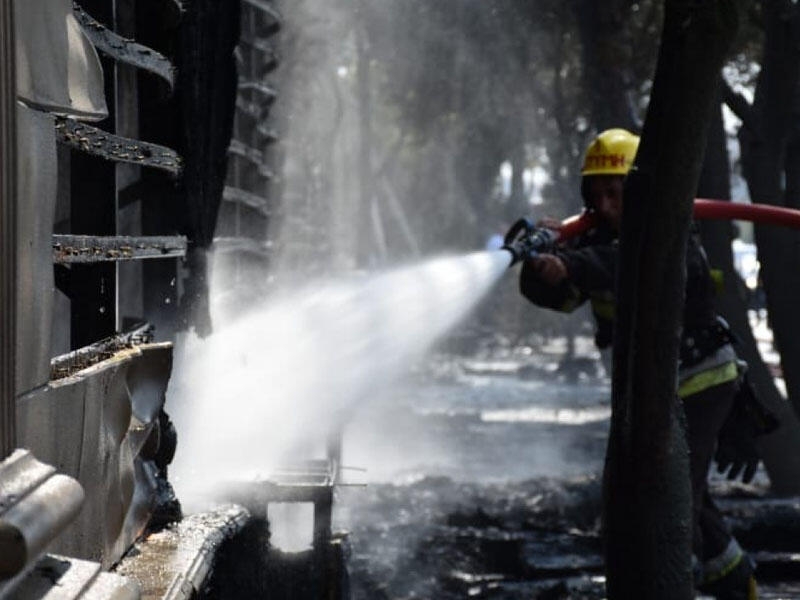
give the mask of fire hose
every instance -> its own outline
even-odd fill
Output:
[[[510,266],[541,253],[550,252],[558,244],[578,236],[597,226],[599,217],[591,211],[585,211],[580,214],[566,219],[556,228],[538,227],[527,218],[522,218],[515,222],[505,235],[503,248],[511,253],[512,259]],[[744,204],[727,201],[697,198],[694,202],[693,215],[695,219],[733,219],[765,224],[777,225],[800,229],[800,210],[763,204]]]

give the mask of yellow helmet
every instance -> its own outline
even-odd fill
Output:
[[[604,175],[626,175],[632,166],[638,148],[640,137],[624,129],[614,128],[601,132],[588,147],[581,172],[581,176]]]

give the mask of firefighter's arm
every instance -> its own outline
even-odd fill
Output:
[[[562,256],[558,254],[540,254],[524,260],[520,276],[520,290],[523,296],[535,304],[548,308],[565,312],[570,312],[585,300],[577,289],[571,284],[566,264]]]
[[[570,281],[585,297],[595,292],[615,289],[615,273],[617,261],[617,244],[605,244],[604,245],[590,246],[571,250],[561,255]]]

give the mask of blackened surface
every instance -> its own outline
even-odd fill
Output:
[[[487,485],[454,481],[444,477],[429,477],[410,485],[372,485],[365,490],[347,490],[341,495],[348,513],[353,512],[351,576],[353,599],[396,598],[601,598],[604,594],[602,582],[591,578],[602,573],[602,559],[599,533],[600,485],[597,478],[570,481],[545,478],[516,483]]]
[[[116,265],[112,263],[105,264],[75,265],[70,270],[71,312],[71,348],[75,350],[115,334],[116,287]],[[71,160],[71,227],[72,233],[91,235],[113,235],[115,231],[115,189],[114,164],[74,151]]]
[[[203,600],[246,598],[268,598],[272,600],[317,600],[322,598],[337,600],[349,598],[348,581],[345,566],[347,544],[345,539],[340,538],[328,545],[324,557],[330,577],[326,583],[320,579],[319,563],[312,550],[295,553],[285,553],[271,547],[268,522],[263,518],[253,518],[237,535],[225,542],[218,552],[213,574],[206,588],[199,596]]]
[[[142,139],[175,148],[184,160],[183,176],[175,185],[157,174],[143,174],[143,178],[151,181],[142,207],[143,233],[151,235],[181,233],[189,238],[190,247],[207,248],[212,242],[227,169],[227,150],[231,139],[236,95],[237,75],[233,52],[239,37],[240,4],[238,0],[200,0],[189,3],[179,20],[169,4],[152,0],[143,0],[138,7],[138,41],[167,55],[177,67],[176,92],[172,98],[163,83],[151,77],[139,77]],[[145,266],[145,314],[156,325],[160,336],[170,336],[175,323],[198,329],[198,333],[205,334],[210,326],[205,261],[199,258],[186,263],[185,292],[178,303],[180,291],[176,282],[177,272],[168,265],[150,264]]]
[[[74,150],[71,155],[71,193],[71,233],[90,235],[114,235],[116,231],[116,164]],[[71,300],[71,349],[77,349],[114,334],[116,325],[116,266],[112,264],[103,265],[77,266],[71,270],[70,282]],[[110,117],[98,123],[98,127],[109,132],[115,133],[116,106],[115,63],[111,59],[100,57],[104,75],[105,95]],[[107,26],[113,26],[113,0],[85,0],[81,5],[93,18]]]
[[[343,450],[344,464],[366,468],[371,482],[366,488],[340,488],[334,514],[336,527],[349,530],[352,556],[349,565],[353,600],[415,598],[459,599],[467,597],[529,600],[535,598],[583,599],[605,597],[600,522],[600,477],[608,425],[601,409],[607,406],[608,386],[570,385],[556,382],[556,359],[543,355],[532,357],[524,378],[491,374],[491,362],[471,361],[463,365],[476,373],[422,382],[403,392],[384,390],[385,398],[364,404],[348,427]],[[761,599],[800,597],[800,561],[795,553],[800,547],[800,503],[797,498],[777,498],[768,494],[766,472],[760,468],[752,485],[731,483],[712,472],[711,490],[741,544],[758,562],[757,576]],[[585,415],[585,422],[562,417]]]
[[[187,234],[197,246],[206,247],[211,244],[226,174],[227,150],[231,139],[236,95],[237,75],[233,52],[239,38],[240,4],[238,0],[200,0],[191,3],[184,15],[180,31],[177,61],[178,71],[178,104],[181,110],[182,134],[181,153],[185,159],[184,179]]]

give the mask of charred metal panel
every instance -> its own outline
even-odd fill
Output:
[[[51,362],[51,380],[64,379],[112,357],[117,352],[137,346],[141,347],[152,342],[152,327],[146,324],[132,331],[109,338],[72,352],[54,358]]]
[[[71,385],[54,392],[48,387],[21,396],[17,402],[17,419],[21,442],[27,447],[35,449],[37,455],[54,466],[60,472],[75,475],[80,472],[85,406],[85,390],[83,385]]]
[[[159,145],[127,138],[113,134],[68,118],[59,118],[56,123],[56,128],[58,135],[58,141],[82,152],[108,160],[135,164],[164,170],[174,175],[178,175],[182,167],[182,161],[175,151]]]
[[[85,12],[78,3],[73,3],[75,16],[89,39],[96,48],[120,62],[126,63],[157,75],[169,84],[170,89],[174,88],[175,68],[166,57],[154,50],[123,37],[108,29]]]
[[[16,385],[19,394],[44,384],[49,380],[49,369],[53,306],[55,292],[49,239],[53,229],[56,196],[57,168],[55,133],[51,115],[19,106],[17,113],[19,135],[17,136],[18,170],[18,198],[17,232],[18,242],[17,283],[17,356]]]
[[[159,412],[163,407],[166,391],[172,368],[172,344],[165,343],[147,345],[138,347],[143,357],[132,362],[127,373],[127,382],[131,398],[133,414],[143,423],[153,423],[157,420]]]
[[[114,262],[158,258],[179,257],[186,256],[187,240],[182,236],[154,236],[140,237],[118,236],[85,236],[63,235],[52,235],[52,261],[57,264],[86,263],[110,261]]]
[[[20,99],[33,108],[40,110],[69,115],[86,120],[102,120],[108,116],[104,93],[103,75],[95,49],[85,36],[73,14],[71,0],[13,0],[16,22],[17,80],[17,93]]]
[[[143,530],[154,509],[157,467],[152,461],[152,449],[148,450],[147,460],[142,456],[151,434],[157,427],[171,366],[172,344],[156,344],[119,349],[109,358],[24,396],[17,403],[20,442],[80,482],[86,493],[84,509],[55,544],[54,551],[71,556],[98,561],[106,568],[117,561]]]

